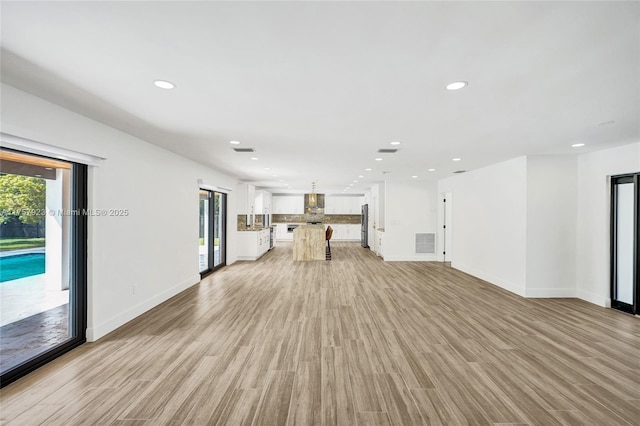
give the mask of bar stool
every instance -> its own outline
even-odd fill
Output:
[[[333,230],[331,226],[328,226],[326,230],[326,239],[327,243],[326,254],[326,260],[330,260],[332,259],[331,255],[330,240],[332,236]]]

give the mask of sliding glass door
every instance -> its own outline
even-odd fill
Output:
[[[611,216],[612,220],[611,239],[611,291],[612,307],[627,312],[635,314],[640,314],[639,304],[640,286],[638,274],[639,236],[639,174],[612,177],[612,207]]]
[[[86,237],[87,221],[84,212],[87,207],[87,166],[9,150],[0,150],[0,305],[0,366],[2,386],[7,384],[85,341],[86,323]]]
[[[200,208],[199,223],[199,270],[202,277],[225,265],[226,263],[226,194],[209,190],[201,189],[199,197]]]

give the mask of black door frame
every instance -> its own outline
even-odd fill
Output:
[[[226,257],[227,229],[226,225],[227,209],[227,195],[226,193],[205,188],[199,190],[207,192],[207,196],[210,204],[209,209],[209,217],[204,219],[208,221],[210,232],[209,240],[204,243],[208,245],[208,260],[207,258],[208,268],[200,272],[201,279],[226,265]],[[215,194],[220,194],[219,216],[221,236],[216,235],[217,228],[215,226]],[[218,236],[220,243],[219,253],[220,257],[220,263],[214,266],[214,239]]]
[[[616,176],[611,176],[611,226],[610,249],[610,271],[611,307],[625,312],[637,315],[640,314],[640,281],[639,272],[640,236],[640,173],[635,173]],[[630,304],[616,300],[617,288],[617,213],[616,209],[617,203],[617,194],[616,185],[627,183],[634,183],[634,209],[633,276],[634,285],[632,298],[633,304]]]
[[[85,213],[88,209],[88,165],[70,162],[71,166],[71,210],[79,213],[71,215],[71,241],[70,256],[71,262],[70,277],[69,306],[70,338],[58,345],[42,352],[29,360],[17,365],[2,373],[0,377],[0,387],[4,387],[86,342],[87,314],[87,241],[88,219]],[[34,157],[49,158],[45,156],[3,148],[4,150],[17,152]]]

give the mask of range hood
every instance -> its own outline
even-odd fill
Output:
[[[305,214],[324,214],[325,202],[325,194],[309,193],[311,194],[304,194],[304,210]]]

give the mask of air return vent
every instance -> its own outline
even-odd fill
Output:
[[[398,149],[394,149],[388,148],[390,149],[384,148],[386,149],[378,149],[377,153],[395,153],[399,150]]]
[[[465,170],[457,170],[459,171],[455,171],[452,173],[459,174],[464,173],[467,171]]]
[[[252,148],[233,148],[233,150],[240,153],[245,153],[254,152],[256,151]]]
[[[435,233],[415,233],[416,249],[416,254],[435,254]]]

